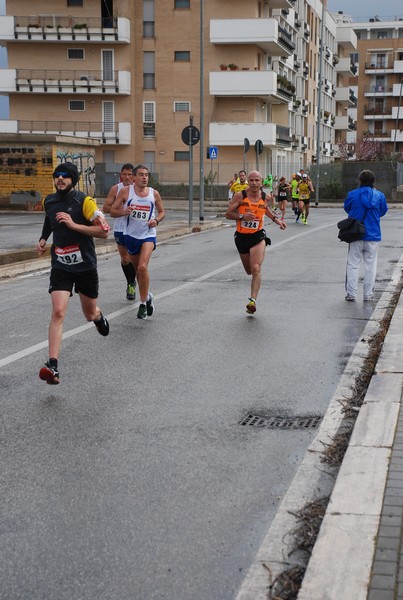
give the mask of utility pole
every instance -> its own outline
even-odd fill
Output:
[[[319,74],[318,91],[317,114],[316,148],[316,163],[317,169],[316,173],[315,196],[315,206],[318,206],[319,202],[319,191],[320,169],[320,156],[321,134],[321,118],[322,96],[322,86],[323,64],[323,55],[324,33],[325,1],[322,0],[322,12],[320,34],[319,59]]]
[[[205,190],[204,181],[204,0],[200,0],[200,161],[199,194],[199,220],[204,222],[204,194]]]

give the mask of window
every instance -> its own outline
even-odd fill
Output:
[[[143,134],[144,138],[155,138],[155,109],[156,105],[155,102],[148,101],[143,103]]]
[[[67,0],[67,6],[70,7],[82,7],[83,5],[83,0]]]
[[[114,81],[114,50],[102,50],[102,76],[104,81]]]
[[[377,39],[387,39],[388,36],[386,31],[378,31],[377,34]]]
[[[85,109],[85,102],[82,100],[73,100],[69,101],[69,110],[72,111],[84,111]]]
[[[67,49],[67,56],[68,60],[83,60],[84,58],[84,49],[74,48],[71,48]]]
[[[174,7],[175,9],[182,8],[190,8],[190,0],[174,0]]]
[[[155,52],[143,52],[143,89],[155,89]]]
[[[175,151],[174,154],[174,160],[177,161],[189,161],[189,151]]]
[[[102,104],[103,131],[104,133],[109,132],[114,132],[115,126],[115,106],[113,101],[104,101]]]
[[[143,0],[143,37],[148,38],[153,38],[155,34],[155,28],[154,5],[154,0]]]
[[[174,58],[175,62],[189,62],[190,60],[190,51],[175,51],[174,54]]]
[[[174,104],[174,112],[190,112],[191,108],[190,102],[188,101],[175,101]]]

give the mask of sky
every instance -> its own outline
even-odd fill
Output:
[[[384,0],[381,2],[378,0],[365,0],[365,2],[358,0],[328,0],[327,7],[330,12],[337,12],[340,10],[353,17],[358,18],[372,17],[376,15],[380,17],[393,17],[397,16],[403,18],[403,5],[402,0]]]

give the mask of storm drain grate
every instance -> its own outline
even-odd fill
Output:
[[[240,423],[240,425],[264,428],[277,429],[308,429],[317,428],[321,418],[320,416],[309,416],[301,417],[303,416],[291,417],[271,417],[248,414]]]

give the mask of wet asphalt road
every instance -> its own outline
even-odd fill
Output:
[[[0,547],[0,588],[2,598],[35,600],[108,599],[227,600],[233,598],[315,431],[282,431],[240,426],[248,412],[283,416],[324,415],[345,363],[373,310],[369,304],[344,302],[344,267],[347,247],[337,241],[335,223],[344,215],[340,209],[316,209],[307,228],[290,221],[285,233],[270,225],[269,230],[273,243],[266,256],[256,318],[247,318],[243,312],[250,287],[232,242],[233,228],[228,227],[172,240],[159,246],[151,259],[151,287],[156,295],[156,315],[144,322],[136,319],[136,308],[125,300],[123,278],[116,255],[99,258],[101,284],[100,307],[110,319],[111,335],[105,339],[84,323],[77,298],[71,299],[60,360],[61,384],[52,388],[39,380],[37,373],[46,356],[46,339],[50,305],[47,290],[48,272],[0,282],[2,335],[0,362],[2,423],[1,434],[2,543]],[[402,212],[390,211],[384,219],[375,296],[379,298],[402,251]]]

